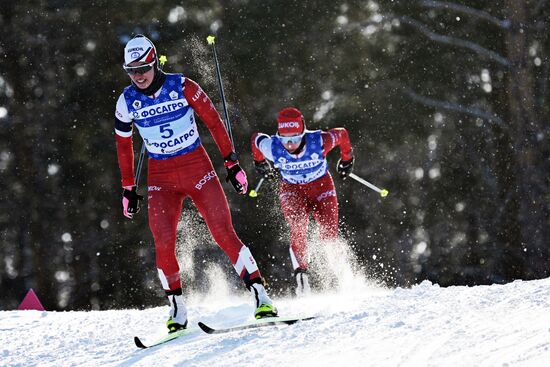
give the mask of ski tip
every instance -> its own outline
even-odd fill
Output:
[[[147,345],[146,347],[136,335],[134,338],[134,341],[137,347],[142,349],[146,349],[147,347]]]
[[[199,325],[200,329],[209,334],[211,334],[215,333],[215,329],[212,328],[201,322],[198,322],[198,327]]]

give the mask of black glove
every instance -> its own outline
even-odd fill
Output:
[[[139,201],[143,200],[143,196],[138,194],[137,193],[137,187],[132,185],[131,189],[125,188],[123,190],[123,214],[127,217],[131,219],[133,215],[138,213],[140,209],[139,205]]]
[[[345,179],[352,172],[353,166],[354,158],[350,158],[352,159],[345,161],[341,159],[340,158],[337,164],[337,171],[342,179]]]
[[[238,163],[234,163],[226,167],[227,173],[226,182],[230,182],[237,192],[242,194],[246,194],[248,185],[246,174],[242,169]]]
[[[254,161],[255,167],[256,172],[261,176],[267,179],[271,179],[275,178],[275,171],[267,160],[263,159],[265,160],[259,161]]]

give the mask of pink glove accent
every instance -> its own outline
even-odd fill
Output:
[[[245,174],[244,170],[241,170],[241,171],[237,173],[236,178],[241,184],[242,185],[242,189],[241,193],[244,194],[246,194],[247,193],[248,185],[246,173]]]
[[[230,170],[234,167],[237,166],[241,169],[235,174],[235,178],[238,183],[240,184],[241,188],[239,192],[239,193],[244,194],[248,193],[247,192],[248,186],[247,177],[245,171],[243,170],[238,165],[238,161],[228,165],[226,169]]]

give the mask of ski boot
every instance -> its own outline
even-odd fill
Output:
[[[273,305],[272,301],[267,294],[264,285],[259,281],[251,284],[249,288],[254,297],[255,304],[256,308],[254,315],[256,319],[259,319],[267,317],[276,317],[278,313],[277,309]]]
[[[166,323],[167,328],[169,329],[169,333],[172,333],[182,329],[185,329],[188,323],[187,318],[187,310],[183,300],[181,287],[180,289],[173,291],[166,292],[170,303],[169,319]]]
[[[307,269],[300,268],[296,268],[294,274],[297,282],[297,286],[295,291],[297,296],[300,297],[307,296],[311,294],[311,290],[309,282],[309,278],[307,273]]]

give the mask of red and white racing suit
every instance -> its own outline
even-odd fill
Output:
[[[334,128],[326,132],[320,132],[321,146],[315,148],[323,155],[319,157],[309,151],[313,149],[307,134],[320,133],[306,131],[305,138],[306,143],[297,155],[286,153],[295,158],[312,156],[313,159],[304,158],[305,164],[312,166],[318,162],[318,168],[313,172],[302,175],[297,178],[287,175],[285,164],[278,164],[277,153],[278,137],[257,133],[252,136],[252,153],[255,161],[261,161],[267,158],[274,162],[276,168],[281,172],[282,178],[279,187],[279,198],[284,217],[290,227],[291,234],[290,253],[294,269],[308,269],[307,242],[307,233],[310,213],[318,225],[320,238],[324,240],[336,239],[338,232],[338,203],[334,183],[330,174],[327,169],[326,156],[332,149],[339,146],[342,160],[352,160],[352,149],[346,128]]]
[[[193,110],[206,125],[211,133],[223,157],[229,156],[232,151],[232,145],[222,121],[211,101],[197,83],[180,75],[181,79],[176,78],[174,74],[168,74],[167,79],[159,91],[152,96],[153,100],[145,100],[143,95],[136,94],[134,90],[125,90],[119,98],[116,110],[116,140],[118,159],[122,180],[122,186],[134,186],[134,155],[132,143],[132,127],[136,124],[149,152],[148,169],[148,211],[149,225],[154,238],[156,254],[156,262],[161,283],[166,291],[172,291],[181,288],[180,270],[176,255],[176,231],[184,198],[191,198],[207,225],[215,241],[228,256],[235,269],[247,286],[260,280],[261,276],[255,261],[248,248],[241,241],[234,231],[229,207],[222,187],[210,160],[199,140],[194,140],[194,146],[185,142],[189,136],[198,139]],[[178,118],[165,125],[162,114],[179,113]],[[178,94],[173,90],[164,98],[168,102],[160,103],[163,88],[179,88]],[[139,116],[158,114],[159,122],[137,119]],[[177,145],[187,145],[183,154]],[[174,131],[182,133],[174,139]],[[178,108],[185,108],[185,113],[178,112]],[[175,87],[174,79],[180,82]],[[143,103],[148,103],[148,108],[143,107]],[[180,119],[183,114],[186,120]],[[169,155],[163,155],[169,151]]]

